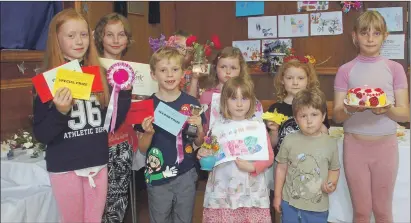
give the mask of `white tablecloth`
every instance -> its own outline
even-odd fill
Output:
[[[399,139],[399,167],[393,198],[393,219],[395,223],[409,223],[410,222],[410,129],[405,130],[406,135]],[[340,175],[336,191],[330,195],[329,199],[330,203],[328,222],[352,222],[353,213],[350,195],[347,184],[343,164],[343,138],[339,138],[338,141],[339,158],[341,164]],[[337,128],[333,127],[330,129],[330,133]]]
[[[52,192],[48,173],[46,170],[46,164],[43,156],[36,158],[32,158],[23,151],[19,150],[16,150],[14,159],[10,160],[1,160],[1,222],[59,222],[59,217],[56,202]]]

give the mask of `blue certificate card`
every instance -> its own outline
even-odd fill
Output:
[[[177,136],[181,129],[184,124],[188,118],[186,115],[182,114],[176,110],[162,102],[160,102],[156,108],[154,112],[154,124],[174,135]]]

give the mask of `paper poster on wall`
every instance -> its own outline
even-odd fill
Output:
[[[220,148],[216,156],[217,158],[215,166],[225,162],[231,161],[239,158],[252,161],[259,160],[268,160],[268,149],[266,128],[263,122],[245,120],[241,121],[215,124],[212,130],[212,135],[216,136]]]
[[[403,34],[391,34],[393,35],[388,35],[387,39],[384,42],[379,53],[383,56],[389,59],[404,59],[405,41],[405,35]]]
[[[264,1],[237,1],[236,4],[236,17],[247,16],[259,15],[263,15],[264,13]]]
[[[388,32],[399,31],[403,31],[403,8],[401,7],[386,7],[384,8],[368,8],[368,10],[375,10],[379,12],[384,18],[386,22],[388,30]]]
[[[311,13],[310,16],[311,25],[310,28],[311,32],[311,36],[328,35],[339,35],[343,33],[342,12],[343,11],[334,11],[336,12],[331,12]]]
[[[278,24],[279,32],[278,30],[279,37],[302,37],[307,36],[309,35],[308,30],[309,24],[308,14],[295,14],[293,15],[282,15],[278,16]]]
[[[328,10],[329,5],[329,1],[298,1],[297,4],[297,11],[300,12],[313,11]]]
[[[292,40],[290,39],[265,39],[263,40],[262,41],[262,52],[264,53],[268,53],[271,55],[276,55],[281,56],[286,55],[286,53],[292,46]]]
[[[259,17],[249,17],[248,20],[248,37],[249,39],[264,38],[273,38],[277,37],[277,16],[261,16]]]
[[[150,74],[150,68],[149,64],[138,63],[134,62],[117,60],[103,58],[99,58],[101,65],[106,69],[107,69],[113,64],[119,62],[125,62],[129,64],[133,69],[135,74],[135,80],[133,84],[133,88],[132,92],[133,96],[141,97],[141,99],[140,100],[148,96],[150,96],[158,91],[158,83],[154,80],[152,78]]]
[[[273,71],[277,71],[278,67],[283,63],[283,60],[287,52],[291,49],[292,45],[292,40],[290,39],[265,39],[263,40],[262,41],[262,51],[264,56],[266,57],[270,64],[271,68]]]
[[[259,40],[247,40],[243,41],[233,41],[232,44],[233,47],[236,47],[240,49],[242,53],[245,60],[246,61],[258,61],[260,57],[261,53],[261,41]]]

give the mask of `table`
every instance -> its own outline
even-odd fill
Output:
[[[405,136],[399,138],[399,167],[393,198],[393,219],[395,223],[406,222],[410,222],[410,169],[410,129],[404,130]],[[352,222],[353,213],[350,195],[347,184],[343,164],[343,137],[338,137],[338,147],[340,163],[341,164],[340,175],[336,191],[329,195],[329,200],[330,204],[328,222]],[[332,132],[339,132],[343,129],[339,127],[330,127],[330,134],[333,135]]]
[[[31,158],[24,150],[16,149],[14,159],[10,160],[1,160],[1,222],[59,222],[59,217],[57,208],[57,204],[53,195],[51,187],[48,173],[46,169],[46,164],[43,154],[36,158]]]

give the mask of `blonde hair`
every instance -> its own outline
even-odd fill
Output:
[[[110,13],[100,19],[95,28],[94,35],[95,42],[99,55],[103,55],[104,54],[104,50],[103,41],[105,34],[105,28],[107,24],[119,22],[123,25],[125,34],[126,34],[127,38],[127,44],[126,48],[122,51],[121,55],[124,56],[133,42],[132,38],[132,34],[131,30],[130,25],[127,18],[126,19],[123,15],[116,13]]]
[[[315,70],[314,67],[311,63],[304,63],[300,61],[297,59],[293,59],[289,61],[284,63],[283,63],[279,69],[279,70],[274,79],[274,88],[275,86],[277,101],[282,102],[287,95],[287,93],[284,86],[283,81],[284,76],[287,70],[292,67],[299,68],[303,69],[306,74],[308,79],[307,84],[307,89],[310,89],[319,88],[319,81]]]
[[[387,27],[386,22],[383,16],[377,11],[372,10],[368,10],[368,11],[363,12],[356,20],[353,30],[354,32],[359,33],[364,31],[368,31],[371,27],[378,31],[383,33],[386,34],[387,32]]]
[[[245,116],[245,120],[251,118],[255,112],[256,101],[256,97],[254,91],[254,85],[252,80],[244,78],[239,76],[231,78],[224,83],[223,87],[221,92],[220,105],[221,112],[223,117],[227,119],[231,119],[231,115],[229,111],[227,101],[231,98],[237,95],[237,89],[239,89],[243,97],[250,100],[250,107],[248,111]]]
[[[325,95],[320,89],[316,88],[312,89],[307,89],[299,91],[294,98],[292,104],[293,116],[296,117],[299,111],[304,108],[308,107],[312,107],[313,108],[321,111],[322,115],[326,114],[327,108],[326,99]]]
[[[150,68],[153,73],[155,72],[155,67],[158,62],[163,59],[168,59],[168,60],[172,59],[176,59],[183,69],[184,69],[183,65],[184,59],[184,57],[176,48],[167,46],[159,49],[151,56],[149,64],[150,64]]]
[[[216,87],[219,83],[217,72],[217,69],[218,61],[223,58],[234,58],[239,60],[240,68],[240,72],[239,77],[246,79],[250,79],[251,81],[251,78],[248,73],[248,67],[240,49],[235,47],[226,47],[218,53],[216,57],[213,61],[212,66],[209,77],[211,78],[211,82],[213,82],[213,87]]]
[[[83,60],[85,66],[100,66],[96,49],[91,33],[92,33],[87,21],[81,14],[70,8],[71,9],[66,9],[60,12],[54,16],[50,23],[49,28],[46,51],[44,56],[42,68],[43,72],[54,68],[59,66],[65,63],[65,60],[59,44],[58,38],[58,34],[62,25],[66,22],[70,20],[82,20],[86,22],[88,27],[89,41],[89,46],[84,56]],[[108,85],[106,77],[104,70],[100,67],[100,73],[104,91],[101,93],[95,93],[101,106],[103,107],[107,107],[109,100],[109,92]]]

